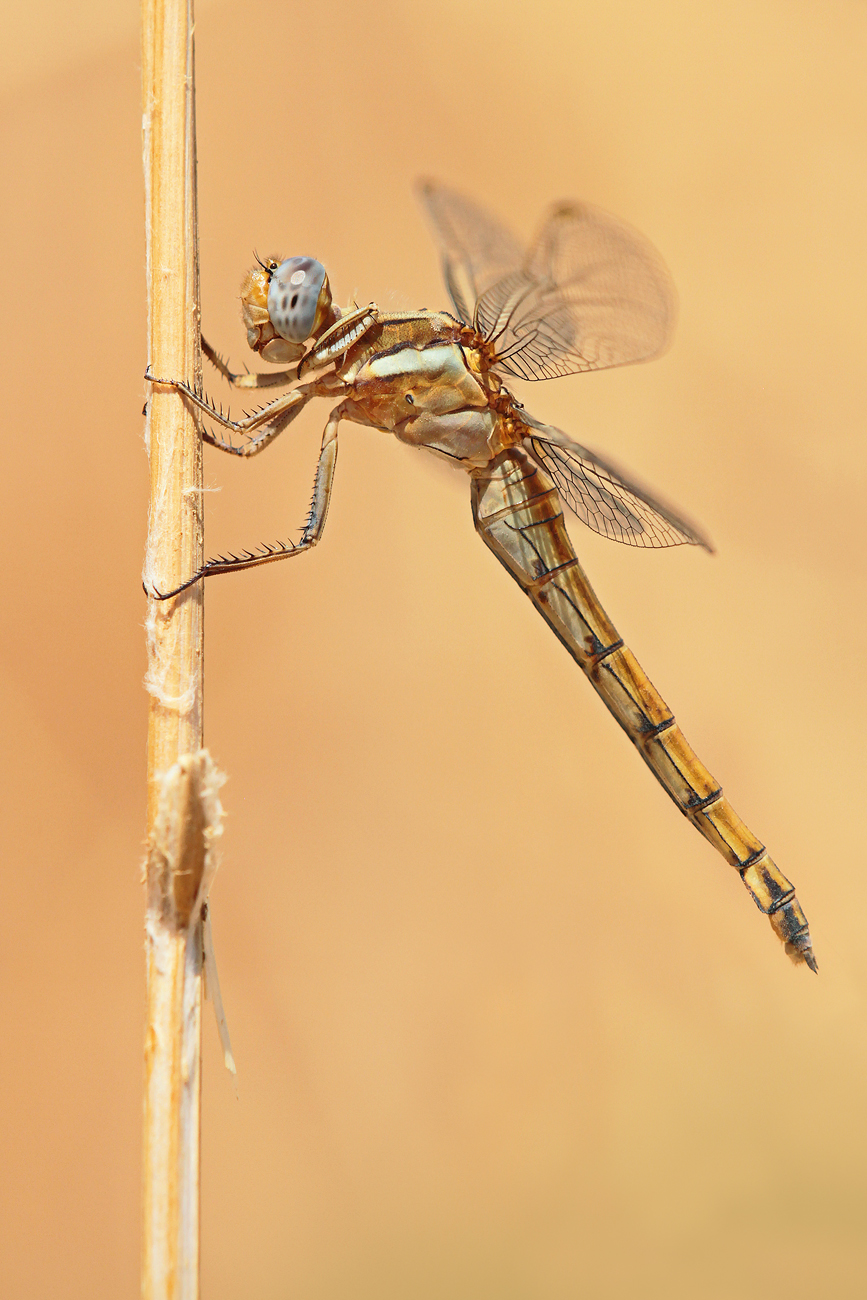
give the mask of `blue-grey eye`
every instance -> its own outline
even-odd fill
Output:
[[[296,256],[281,263],[271,276],[268,292],[268,310],[271,323],[278,334],[289,342],[301,343],[310,337],[316,325],[323,321],[331,304],[331,296],[325,269],[317,260],[305,256]]]

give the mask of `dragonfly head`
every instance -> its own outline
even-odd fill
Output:
[[[305,340],[317,337],[337,319],[338,313],[333,306],[327,274],[321,263],[309,257],[299,256],[284,260],[270,258],[260,262],[246,274],[241,286],[242,317],[250,347],[268,361],[278,364],[290,363],[303,356]]]

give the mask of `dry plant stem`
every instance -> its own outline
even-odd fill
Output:
[[[149,690],[147,915],[146,920],[147,1000],[143,1182],[143,1296],[148,1300],[197,1300],[199,1293],[199,1151],[202,964],[201,915],[204,846],[199,782],[202,733],[202,585],[165,605],[149,600],[147,625]],[[142,65],[148,297],[148,362],[154,372],[198,381],[200,371],[195,169],[193,30],[192,0],[142,0]],[[202,565],[201,448],[196,422],[176,393],[163,389],[148,392],[146,438],[150,460],[151,488],[145,579],[166,590]]]

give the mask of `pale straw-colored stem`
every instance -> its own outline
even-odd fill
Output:
[[[202,807],[203,774],[209,761],[202,751],[203,584],[198,584],[173,601],[148,601],[147,634],[149,707],[146,957],[147,973],[143,1182],[143,1295],[146,1300],[199,1300],[199,1186],[203,880],[207,826]],[[148,362],[155,375],[198,382],[200,375],[192,0],[142,0],[143,135],[146,206],[148,317]],[[202,563],[201,446],[195,420],[176,391],[161,387],[148,392],[146,438],[150,462],[151,487],[145,577],[148,587],[167,590],[177,585]]]

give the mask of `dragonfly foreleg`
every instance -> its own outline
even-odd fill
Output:
[[[235,434],[250,435],[266,426],[270,426],[288,411],[293,411],[293,418],[315,391],[306,387],[298,388],[275,399],[258,410],[238,420],[233,420],[219,408],[200,390],[195,389],[185,381],[159,378],[146,371],[145,378],[152,384],[170,387],[183,394],[196,409],[223,428]],[[238,452],[231,444],[216,439],[204,432],[205,440],[223,450]],[[280,428],[286,427],[281,423]]]
[[[242,373],[233,373],[227,364],[202,336],[201,341],[203,354],[226,381],[234,387],[242,389],[253,389],[277,386],[285,386],[293,382],[298,378],[297,365],[289,369],[267,373],[246,371]]]
[[[300,554],[316,545],[324,528],[332,487],[337,454],[337,438],[338,426],[344,410],[342,404],[332,412],[325,429],[315,475],[310,509],[299,542],[287,541],[261,545],[255,552],[247,551],[239,555],[219,556],[209,560],[190,578],[169,592],[152,589],[146,593],[159,601],[174,597],[202,579],[212,575],[238,571]],[[286,424],[295,412],[290,410]],[[274,436],[281,429],[276,429],[269,436]]]
[[[291,423],[306,405],[314,393],[307,390],[297,389],[286,395],[287,401],[278,412],[276,417],[272,415],[262,430],[250,436],[247,442],[237,445],[217,436],[206,429],[202,428],[202,437],[205,442],[222,451],[241,457],[251,457],[258,454]]]
[[[377,305],[371,302],[367,307],[354,309],[346,312],[317,340],[315,344],[298,363],[298,377],[312,370],[319,370],[333,363],[377,324],[379,319]]]

